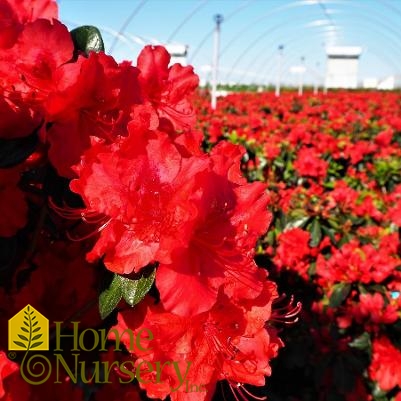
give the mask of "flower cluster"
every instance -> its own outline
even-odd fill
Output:
[[[251,181],[267,183],[271,195],[272,227],[258,245],[257,260],[267,267],[283,292],[295,293],[304,306],[299,325],[285,333],[284,341],[287,345],[274,368],[268,391],[272,398],[284,400],[393,401],[401,399],[401,295],[401,195],[401,142],[400,93],[340,92],[299,97],[292,93],[284,93],[280,98],[268,93],[234,93],[220,99],[218,108],[211,119],[201,117],[210,113],[206,97],[200,97],[197,104],[201,111],[199,125],[212,147],[223,142],[240,143],[248,150],[242,161],[243,171]],[[294,378],[290,383],[282,378],[290,376]]]
[[[177,387],[177,374],[171,366],[156,381],[153,372],[144,372],[140,386],[150,398],[181,400],[211,400],[217,382],[226,379],[236,398],[250,394],[243,384],[264,385],[266,376],[271,374],[270,362],[283,344],[270,322],[289,314],[285,306],[275,312],[272,305],[279,300],[276,285],[267,279],[267,271],[254,262],[255,243],[268,229],[272,216],[267,207],[270,199],[262,182],[249,183],[240,171],[243,147],[226,142],[219,144],[208,154],[202,150],[202,136],[195,128],[196,116],[191,100],[199,81],[191,66],[170,65],[170,56],[162,46],[145,46],[134,67],[130,62],[119,63],[102,51],[100,35],[98,48],[89,49],[81,43],[88,26],[71,32],[57,19],[57,5],[51,0],[4,0],[0,6],[0,153],[0,205],[5,212],[0,216],[1,256],[5,264],[1,283],[6,290],[2,304],[9,317],[29,303],[53,321],[65,321],[66,328],[77,316],[84,327],[108,325],[121,335],[128,329],[135,333],[148,328],[154,335],[151,352],[131,351],[130,359],[136,368],[145,362],[191,364],[187,379],[206,390],[192,395],[185,387]],[[20,383],[17,363],[8,361],[3,351],[0,355],[0,400],[84,399],[84,391],[67,380],[60,387],[60,395],[49,383],[33,390]],[[122,288],[112,284],[100,295],[100,313],[105,318],[118,306],[113,319],[103,324],[92,306],[97,303],[97,287],[110,279],[135,289],[140,285],[147,290],[124,297],[129,306],[116,295]],[[103,388],[94,392],[95,400],[138,399],[137,387],[112,385],[113,391]],[[113,291],[114,305],[107,297]]]

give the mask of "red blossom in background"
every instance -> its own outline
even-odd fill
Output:
[[[372,380],[377,381],[380,388],[386,391],[393,389],[396,385],[401,387],[401,372],[399,366],[399,362],[401,359],[401,351],[392,344],[386,337],[376,339],[373,343],[373,349],[372,362],[369,368],[369,373]]]
[[[280,234],[279,240],[279,245],[277,248],[275,258],[275,262],[278,268],[287,268],[296,270],[301,275],[305,275],[309,265],[308,256],[312,253],[309,245],[310,239],[310,233],[299,228],[294,228]]]
[[[319,158],[319,154],[312,148],[302,148],[299,152],[296,162],[294,163],[294,167],[300,176],[308,176],[318,178],[325,178],[327,171],[327,162]]]
[[[298,328],[286,336],[287,341],[269,384],[273,389],[268,393],[271,397],[286,400],[391,400],[399,398],[399,386],[378,390],[369,374],[373,344],[380,339],[391,339],[393,358],[399,358],[400,345],[398,341],[401,306],[399,196],[400,145],[396,135],[399,131],[399,93],[340,92],[298,97],[292,92],[276,97],[271,93],[233,93],[219,100],[218,107],[213,116],[213,125],[223,122],[219,127],[220,136],[209,141],[242,143],[247,150],[242,167],[249,180],[265,182],[268,187],[273,218],[269,232],[258,243],[256,259],[267,267],[282,288],[289,292],[295,291],[303,300],[303,311]],[[210,121],[208,104],[203,100],[200,125],[207,139]],[[388,377],[395,377],[401,372],[399,364],[392,363]]]
[[[334,249],[332,257],[327,262],[320,254],[317,261],[317,271],[320,276],[331,282],[359,282],[367,284],[372,282],[377,283],[381,283],[392,274],[399,263],[398,259],[391,256],[382,248],[377,250],[370,244],[361,246],[357,241],[352,241],[342,246],[340,250]]]
[[[358,320],[362,320],[370,321],[374,324],[390,324],[396,322],[399,316],[397,306],[393,303],[388,305],[388,301],[387,297],[383,297],[380,293],[376,293],[372,295],[370,294],[362,294],[359,298],[360,302],[356,306],[353,312],[354,317]]]

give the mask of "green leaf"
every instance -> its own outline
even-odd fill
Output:
[[[371,290],[373,290],[382,294],[385,295],[387,294],[387,290],[385,286],[377,284],[369,286],[370,291]]]
[[[367,350],[371,348],[371,342],[370,335],[366,332],[363,333],[363,334],[356,338],[351,342],[349,344],[350,347],[355,348],[361,350]]]
[[[337,307],[341,305],[344,300],[345,300],[350,292],[351,288],[351,284],[342,283],[338,283],[340,284],[335,284],[333,287],[333,291],[330,298],[329,302],[329,306],[332,307]]]
[[[40,329],[40,327],[39,327],[35,329],[31,332],[34,333],[35,333],[39,331]]]
[[[149,291],[154,281],[155,277],[156,270],[154,269],[150,274],[144,275],[137,279],[133,280],[125,278],[122,278],[123,282],[123,290],[122,294],[124,299],[131,307],[135,305],[141,301]]]
[[[311,247],[315,247],[319,245],[322,238],[322,232],[320,223],[318,219],[314,219],[310,227],[311,236],[310,245]]]
[[[120,277],[119,275],[115,274],[111,283],[110,282],[110,286],[101,293],[99,299],[99,311],[102,319],[104,319],[113,312],[116,307],[122,298],[122,287]]]
[[[21,327],[21,330],[27,333],[29,333],[29,332],[25,327]]]
[[[313,263],[310,263],[308,270],[308,275],[311,276],[316,274],[316,262],[311,262]]]
[[[322,232],[328,236],[332,244],[335,245],[337,244],[337,242],[335,238],[335,233],[333,229],[323,226],[321,226]]]
[[[285,230],[287,230],[295,228],[300,228],[304,227],[309,220],[310,218],[310,216],[303,216],[299,218],[291,221],[287,223],[284,229]]]
[[[361,294],[368,294],[369,292],[362,284],[358,284],[358,289]]]
[[[99,29],[93,26],[82,26],[72,30],[70,33],[76,50],[81,51],[88,55],[91,51],[96,52],[104,51],[104,43]]]
[[[13,341],[15,344],[26,349],[28,347],[26,345],[21,342],[17,341]]]
[[[37,321],[33,323],[32,327],[35,327],[38,323],[38,321]],[[32,320],[34,320],[33,318]]]
[[[18,334],[18,337],[23,340],[28,342],[29,341],[28,338],[22,335]]]
[[[150,273],[148,272],[140,274],[134,279],[128,278],[115,274],[111,283],[108,288],[101,293],[99,299],[99,310],[102,319],[105,319],[109,314],[113,312],[122,298],[131,306],[133,306],[140,302],[149,291],[155,279],[155,268]]]
[[[42,344],[44,343],[42,342],[39,342],[32,344],[30,348],[33,349],[31,348],[35,348],[41,345]]]

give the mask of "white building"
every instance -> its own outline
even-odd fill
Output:
[[[363,88],[366,89],[376,89],[378,86],[379,81],[377,78],[371,77],[369,78],[367,78],[363,79],[362,84]]]
[[[325,86],[327,88],[356,88],[358,84],[358,68],[359,58],[362,52],[362,48],[353,46],[336,46],[326,48],[327,60]]]
[[[377,89],[382,90],[389,90],[400,89],[401,87],[401,75],[392,75],[381,79],[378,83]]]

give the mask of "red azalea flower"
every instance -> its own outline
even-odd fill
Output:
[[[28,384],[25,382],[19,374],[19,365],[16,363],[9,360],[4,352],[0,350],[0,401],[26,401],[30,400],[30,393]]]
[[[385,147],[389,146],[392,141],[394,133],[393,129],[389,128],[387,129],[382,131],[376,136],[374,140],[377,145],[381,147]]]
[[[57,3],[53,0],[2,0],[0,3],[0,48],[11,48],[17,40],[19,33],[23,30],[23,25],[34,21],[39,18],[51,19],[58,17],[58,12]]]
[[[196,182],[201,186],[189,196],[197,209],[196,218],[188,235],[187,243],[172,254],[170,263],[161,263],[157,271],[156,282],[164,307],[171,312],[184,316],[192,316],[210,309],[216,301],[218,290],[223,283],[235,282],[235,288],[230,286],[231,296],[238,297],[253,297],[259,293],[261,289],[256,283],[259,272],[253,260],[254,249],[257,238],[266,231],[272,216],[267,210],[268,197],[261,183],[247,184],[241,175],[239,170],[241,151],[237,146],[222,142],[211,151],[212,169],[199,175]]]
[[[401,185],[398,185],[393,192],[389,197],[388,202],[389,207],[386,216],[388,220],[389,220],[399,227],[401,227]]]
[[[328,198],[333,200],[333,207],[338,206],[342,211],[346,213],[350,213],[353,209],[356,202],[358,198],[358,191],[350,188],[344,181],[340,180],[335,182],[335,187],[332,191],[328,193]]]
[[[379,293],[372,294],[361,294],[359,298],[359,302],[353,309],[353,313],[357,320],[360,322],[366,319],[374,324],[390,324],[395,322],[398,318],[398,309],[395,305],[391,304],[385,304],[385,301],[383,295]]]
[[[332,256],[327,260],[320,254],[317,259],[316,270],[317,274],[324,278],[329,282],[346,282],[350,283],[354,282],[371,283],[381,283],[393,273],[399,264],[399,260],[389,255],[385,249],[375,249],[372,244],[360,245],[357,240],[353,240],[348,243],[344,244],[341,248],[332,250]]]
[[[104,263],[109,270],[122,274],[137,272],[150,263],[159,262],[156,281],[164,307],[178,314],[187,316],[208,310],[215,303],[218,290],[224,282],[237,278],[236,288],[229,287],[235,296],[248,297],[262,289],[252,281],[260,274],[252,258],[256,240],[267,228],[271,218],[266,209],[268,198],[261,183],[247,184],[239,171],[241,151],[233,145],[227,144],[216,147],[209,160],[206,155],[183,157],[166,134],[148,132],[141,136],[137,126],[130,137],[113,146],[99,145],[87,152],[80,167],[76,171],[81,177],[71,183],[71,188],[82,196],[89,210],[103,216],[105,225],[94,248],[87,256],[92,261],[105,255]]]
[[[20,137],[28,135],[38,128],[43,121],[44,117],[43,102],[47,99],[49,92],[55,88],[55,77],[57,69],[67,62],[71,60],[73,53],[73,43],[66,27],[56,20],[50,21],[43,19],[39,19],[31,23],[25,25],[16,43],[12,49],[0,52],[0,75],[3,79],[1,85],[3,95],[1,111],[2,118],[0,121],[1,137],[9,138]]]
[[[327,172],[328,163],[320,158],[320,156],[315,149],[311,148],[302,148],[298,153],[297,158],[294,163],[294,167],[297,171],[299,175],[312,177],[319,178],[323,178],[326,176]]]
[[[355,165],[363,160],[363,159],[366,155],[374,153],[377,149],[376,145],[368,141],[364,141],[360,140],[360,141],[348,145],[344,152],[346,156],[346,157],[350,157],[351,161],[352,164]]]
[[[142,329],[149,329],[155,338],[151,341],[141,341],[142,348],[153,348],[147,352],[132,348],[128,336],[123,334],[122,339],[129,351],[137,356],[136,365],[144,361],[164,363],[168,361],[177,361],[182,372],[187,372],[188,383],[203,384],[208,392],[187,393],[185,384],[181,385],[172,366],[166,365],[160,378],[161,383],[155,384],[156,372],[143,372],[142,377],[149,382],[140,384],[146,390],[149,397],[164,398],[168,395],[174,400],[210,400],[217,381],[226,379],[235,386],[239,383],[262,386],[265,382],[265,376],[271,374],[269,363],[276,355],[282,344],[273,331],[265,329],[265,322],[270,318],[272,301],[278,297],[274,287],[266,283],[263,294],[250,302],[235,304],[222,294],[217,304],[209,311],[194,317],[181,317],[165,311],[160,305],[153,305],[149,297],[136,311],[128,310],[119,313],[117,326],[113,327],[122,335],[124,330],[131,329],[136,334]],[[178,389],[173,392],[173,387]],[[114,333],[111,338],[115,338]],[[242,391],[241,386],[238,391]]]
[[[295,145],[299,143],[304,144],[310,144],[311,142],[312,136],[308,129],[308,127],[304,125],[299,124],[292,128],[287,138],[289,142],[290,141],[291,144]]]
[[[192,106],[188,98],[198,86],[199,80],[193,71],[193,67],[190,66],[184,67],[178,64],[168,67],[170,60],[170,56],[164,47],[160,46],[146,46],[139,55],[137,65],[140,71],[139,80],[141,91],[143,101],[151,103],[160,118],[168,120],[175,130],[188,129],[194,125],[196,117]]]
[[[306,277],[309,266],[308,258],[311,254],[311,249],[309,245],[310,239],[310,232],[298,228],[292,228],[280,234],[278,238],[278,245],[274,259],[275,264],[281,269],[285,268],[297,271],[302,277]]]
[[[58,19],[58,8],[56,0],[6,0],[11,6],[15,12],[18,17],[19,21],[24,24],[34,21],[39,18],[50,19]]]
[[[104,216],[105,226],[94,248],[88,255],[88,260],[92,261],[105,255],[104,262],[108,269],[120,274],[136,273],[151,262],[171,262],[171,254],[182,242],[186,242],[187,224],[196,217],[196,210],[188,198],[199,186],[196,179],[198,173],[206,169],[209,163],[206,157],[192,157],[184,159],[166,134],[149,132],[148,136],[136,134],[111,146],[99,145],[89,150],[85,155],[81,165],[76,170],[81,178],[71,181],[71,189],[82,196],[90,212]]]
[[[39,19],[25,26],[16,44],[12,49],[16,56],[15,67],[22,81],[27,85],[28,89],[36,93],[36,97],[42,98],[46,98],[48,94],[55,87],[55,76],[57,69],[72,59],[74,47],[70,34],[66,26],[54,19],[51,22],[44,19]]]
[[[129,120],[132,105],[137,102],[138,93],[137,84],[137,70],[127,63],[117,64],[113,58],[102,53],[91,52],[88,59],[80,57],[76,63],[65,64],[57,70],[56,79],[56,90],[51,93],[45,104],[46,114],[46,121],[52,123],[46,134],[46,140],[50,143],[49,158],[60,174],[69,178],[73,175],[71,167],[78,162],[84,151],[90,147],[90,136],[102,138],[111,143],[120,135],[127,135],[126,126]]]
[[[373,343],[372,362],[369,368],[369,374],[371,379],[378,382],[378,384],[382,390],[387,391],[392,390],[396,385],[401,386],[401,367],[400,363],[401,357],[401,351],[393,345],[387,337],[381,337],[374,340]]]

